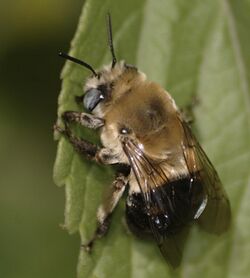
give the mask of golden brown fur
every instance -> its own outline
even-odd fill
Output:
[[[188,170],[183,157],[183,150],[181,146],[183,137],[183,130],[180,124],[180,114],[171,96],[157,84],[152,82],[147,81],[145,75],[132,67],[126,67],[122,61],[112,69],[105,67],[101,72],[101,79],[89,79],[86,84],[86,88],[93,86],[97,87],[101,84],[111,84],[112,91],[109,99],[99,105],[93,112],[96,116],[101,117],[105,120],[105,125],[101,130],[101,140],[104,146],[112,150],[116,155],[119,162],[128,163],[128,159],[123,150],[122,143],[124,138],[128,137],[141,147],[146,155],[156,163],[161,163],[161,166],[168,175],[171,180],[187,173]],[[138,185],[135,180],[132,172],[130,178],[130,182],[131,190],[139,191]],[[122,128],[128,129],[131,133],[124,135],[120,132]]]

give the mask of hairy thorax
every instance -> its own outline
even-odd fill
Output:
[[[187,171],[183,158],[181,146],[181,141],[183,136],[182,131],[177,118],[177,111],[172,99],[163,89],[159,90],[158,84],[144,81],[143,86],[139,84],[131,88],[118,99],[113,107],[104,114],[105,125],[102,129],[101,134],[101,140],[103,145],[107,148],[111,149],[120,163],[125,163],[129,164],[128,158],[124,152],[123,143],[128,139],[139,147],[147,157],[155,163],[161,164],[161,167],[166,169],[173,178]],[[130,177],[130,185],[132,190],[139,191],[133,172]]]

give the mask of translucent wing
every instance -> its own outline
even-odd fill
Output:
[[[180,122],[183,128],[184,134],[183,151],[186,162],[190,173],[197,173],[194,175],[198,176],[201,181],[207,196],[207,203],[205,208],[202,214],[198,218],[198,222],[201,227],[211,233],[220,234],[224,232],[229,228],[231,220],[231,213],[230,204],[217,173],[207,156],[194,136],[191,131],[188,125],[180,119]]]
[[[145,203],[145,209],[148,219],[149,226],[160,249],[163,255],[174,268],[180,264],[182,257],[182,252],[188,232],[189,224],[197,220],[201,227],[210,232],[219,234],[226,230],[229,226],[230,222],[230,205],[217,174],[214,168],[204,152],[191,132],[187,124],[180,119],[180,123],[183,129],[182,156],[186,163],[187,174],[174,180],[162,167],[162,163],[154,160],[147,156],[139,146],[130,140],[124,143],[124,150],[130,162],[130,164],[139,186]]]
[[[153,160],[144,154],[140,147],[129,140],[124,145],[124,150],[129,160],[142,194],[145,205],[145,213],[148,220],[148,224],[157,243],[163,255],[172,266],[175,267],[179,265],[181,261],[183,248],[187,233],[187,226],[194,218],[206,198],[199,180],[192,177],[187,173],[187,175],[177,180],[172,180],[161,167],[160,163]]]

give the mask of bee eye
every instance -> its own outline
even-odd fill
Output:
[[[94,88],[87,91],[84,96],[83,102],[84,106],[87,110],[91,111],[97,106],[100,101],[104,99],[104,95],[102,91],[95,88]]]

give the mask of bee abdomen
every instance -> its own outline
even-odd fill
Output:
[[[143,236],[148,235],[151,233],[149,220],[148,217],[145,205],[142,194],[140,193],[133,193],[127,197],[126,208],[126,221],[129,228],[135,235],[139,236]]]
[[[181,179],[169,182],[152,190],[148,193],[150,201],[149,208],[146,208],[146,203],[143,197],[142,193],[133,193],[128,198],[126,208],[126,218],[128,225],[132,232],[139,233],[147,233],[157,231],[157,233],[163,236],[169,236],[177,233],[184,227],[194,220],[196,214],[202,204],[205,197],[202,182],[198,179],[193,179],[189,177],[186,177]]]

